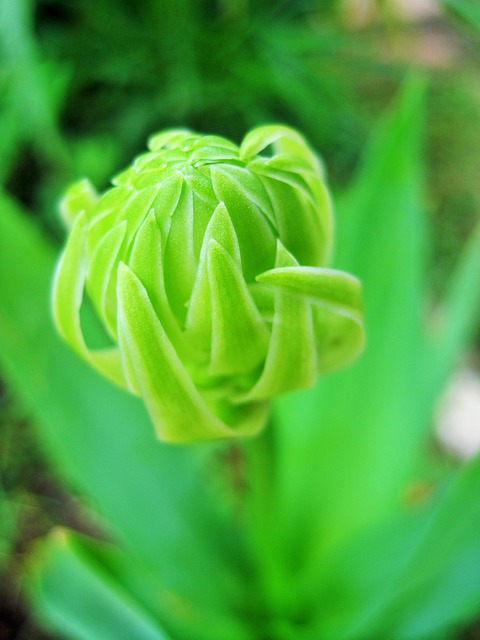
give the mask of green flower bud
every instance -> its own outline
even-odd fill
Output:
[[[112,181],[114,186],[99,197],[86,180],[71,186],[62,204],[62,214],[72,228],[55,276],[53,299],[55,323],[66,341],[101,373],[143,398],[160,438],[173,442],[251,435],[262,429],[268,417],[270,399],[279,393],[313,385],[319,373],[345,364],[360,351],[363,340],[359,281],[348,274],[326,268],[332,245],[332,214],[319,160],[298,133],[284,126],[263,126],[250,132],[239,147],[223,137],[199,135],[187,130],[170,130],[151,137],[148,151]],[[79,314],[86,291],[111,339],[111,347],[103,350],[88,347]]]

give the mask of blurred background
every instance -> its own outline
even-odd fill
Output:
[[[58,201],[68,182],[87,176],[100,191],[107,187],[109,179],[143,149],[148,135],[165,127],[182,126],[229,137],[239,142],[248,128],[262,123],[283,122],[301,130],[324,159],[334,194],[347,186],[373,126],[409,74],[420,70],[428,79],[428,108],[425,139],[427,164],[425,203],[432,230],[432,263],[427,282],[432,298],[438,294],[480,212],[480,3],[473,0],[225,0],[0,0],[0,182],[36,218],[44,233],[60,246],[64,234],[58,215]],[[48,637],[37,629],[19,600],[19,570],[30,542],[59,523],[87,532],[95,519],[84,511],[48,463],[25,411],[8,388],[0,382],[0,640]],[[472,372],[460,387],[473,414],[478,403],[478,381]],[[457,446],[457,454],[470,453],[469,434],[466,445]],[[441,427],[454,448],[448,420]],[[473,352],[467,364],[474,370],[479,356]],[[479,637],[470,629],[465,637]]]

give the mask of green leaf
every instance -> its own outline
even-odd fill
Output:
[[[65,531],[56,530],[38,550],[40,556],[30,561],[28,594],[33,601],[39,618],[52,631],[70,640],[91,640],[98,637],[107,640],[131,640],[135,638],[146,640],[167,640],[171,638],[147,608],[130,593],[127,585],[118,582],[102,565],[103,556],[112,551],[93,541],[88,544],[79,537]],[[95,557],[89,547],[94,549]],[[160,600],[161,591],[157,596]]]
[[[19,506],[14,499],[11,499],[4,490],[3,486],[0,483],[0,575],[2,571],[4,562],[7,562],[15,540],[15,535],[19,525]]]
[[[367,346],[361,358],[351,368],[324,378],[313,390],[290,395],[277,400],[275,416],[278,422],[278,462],[280,526],[284,532],[285,556],[293,569],[299,562],[298,549],[302,549],[306,584],[311,580],[315,583],[326,556],[355,532],[395,511],[417,459],[419,442],[424,438],[432,407],[422,398],[425,369],[421,311],[423,298],[424,226],[422,214],[422,170],[421,139],[423,115],[424,83],[413,78],[406,86],[392,108],[376,130],[351,188],[338,203],[338,255],[334,265],[359,277],[363,284]],[[301,531],[310,530],[309,544],[302,539]]]
[[[42,76],[40,61],[34,38],[33,29],[34,3],[30,0],[12,3],[7,0],[0,0],[0,51],[9,75],[10,85],[10,99],[21,119],[22,125],[19,133],[33,142],[44,158],[54,165],[68,164],[69,155],[57,126],[58,115],[53,107],[48,91],[54,86],[54,82],[45,82]]]
[[[480,32],[480,2],[477,0],[440,0],[442,4],[456,14],[476,30]]]
[[[443,388],[453,367],[457,364],[465,348],[474,338],[480,315],[480,288],[478,284],[480,280],[480,224],[466,244],[448,281],[444,297],[436,311],[436,316],[431,329],[431,339],[428,345],[429,349],[427,363],[429,370],[429,375],[425,382],[428,386],[426,392],[431,394],[429,400],[433,403]]]
[[[480,504],[478,500],[480,489],[480,457],[458,472],[451,483],[440,491],[423,507],[404,511],[366,532],[350,543],[331,562],[329,570],[330,579],[325,581],[317,596],[324,604],[327,612],[306,637],[333,640],[340,637],[353,640],[360,638],[403,640],[422,640],[439,637],[444,630],[467,622],[478,613],[480,602],[480,579],[478,572],[480,557]]]
[[[99,376],[63,345],[53,329],[49,306],[49,290],[55,262],[55,252],[43,239],[33,224],[6,195],[0,193],[0,362],[3,377],[11,384],[18,398],[29,407],[43,443],[66,477],[88,497],[112,528],[116,538],[140,564],[161,576],[164,587],[190,603],[196,614],[192,622],[173,620],[173,626],[188,627],[187,637],[200,640],[210,640],[208,629],[211,624],[224,625],[224,637],[243,637],[242,623],[234,621],[228,611],[240,597],[242,578],[229,562],[229,539],[217,509],[216,499],[204,482],[205,464],[217,449],[203,444],[202,448],[168,446],[156,441],[150,421],[141,402]],[[209,575],[209,589],[204,588],[205,575]]]
[[[435,401],[454,363],[472,335],[475,320],[478,316],[479,241],[476,233],[470,240],[448,287],[441,330],[432,338],[425,336],[423,311],[425,298],[423,279],[425,244],[421,204],[422,164],[420,150],[423,95],[423,84],[410,81],[374,136],[353,186],[340,202],[338,266],[356,274],[363,280],[368,350],[354,366],[322,381],[316,389],[279,400],[276,415],[280,425],[279,467],[281,528],[285,531],[285,556],[293,569],[299,561],[298,549],[303,549],[305,570],[299,600],[313,607],[322,602],[323,620],[305,637],[394,639],[439,637],[442,628],[471,615],[478,606],[479,588],[477,576],[469,564],[478,562],[478,496],[480,477],[477,463],[461,474],[445,497],[418,514],[404,514],[406,496],[427,437]],[[299,533],[310,529],[312,544],[306,546]],[[457,593],[463,579],[469,590]],[[302,419],[304,429],[293,428]]]

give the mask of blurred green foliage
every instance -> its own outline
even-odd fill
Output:
[[[79,0],[0,0],[0,181],[4,188],[0,204],[0,367],[9,391],[2,391],[0,409],[0,565],[5,593],[14,605],[28,559],[30,596],[39,617],[59,637],[71,638],[306,639],[399,640],[456,639],[480,611],[480,469],[478,457],[460,469],[433,444],[431,429],[436,401],[462,351],[472,342],[479,321],[479,237],[471,232],[477,223],[480,200],[476,167],[480,162],[479,5],[475,0],[441,0],[448,13],[423,25],[404,22],[387,1],[377,3],[377,20],[362,28],[350,21],[345,2],[334,0],[257,1]],[[57,216],[57,200],[70,180],[88,175],[99,188],[142,147],[146,135],[164,127],[183,125],[239,140],[250,126],[278,120],[299,128],[324,157],[337,198],[339,240],[336,263],[364,279],[369,348],[353,368],[327,378],[311,391],[281,398],[266,436],[241,446],[164,447],[154,440],[148,420],[137,402],[90,373],[60,342],[53,331],[48,306],[50,280],[62,232]],[[421,68],[429,84],[413,79],[380,125],[364,153],[367,136],[412,67]],[[57,524],[95,535],[97,539],[57,529],[32,555],[29,541]],[[421,58],[417,44],[424,39],[440,49],[440,63]],[[27,637],[44,637],[20,620]],[[82,496],[82,507],[70,494]]]
[[[54,202],[67,180],[87,174],[101,188],[114,170],[128,162],[150,132],[166,126],[187,125],[194,129],[221,133],[238,141],[247,129],[261,122],[286,121],[308,132],[313,144],[336,155],[339,171],[349,165],[357,154],[369,125],[355,108],[354,91],[357,76],[351,62],[351,38],[336,27],[337,2],[248,2],[243,0],[223,2],[122,0],[114,4],[104,0],[61,1],[2,0],[0,27],[2,34],[3,71],[1,80],[7,96],[2,107],[2,177],[54,226]],[[361,72],[362,60],[355,63]]]

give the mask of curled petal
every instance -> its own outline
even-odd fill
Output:
[[[258,155],[268,147],[272,145],[276,154],[286,154],[304,160],[311,169],[317,174],[323,177],[323,171],[319,159],[306,143],[304,138],[296,131],[288,127],[281,125],[266,125],[254,129],[246,135],[240,147],[240,158],[247,159]]]
[[[299,265],[271,269],[257,276],[257,281],[270,286],[278,287],[293,295],[305,297],[312,303],[321,305],[341,314],[348,315],[360,322],[362,306],[360,281],[349,273],[329,268],[297,266]]]
[[[60,204],[60,212],[67,228],[71,229],[76,218],[80,213],[84,212],[89,217],[99,197],[92,184],[86,178],[72,184],[67,190]]]
[[[192,130],[186,129],[169,129],[153,135],[149,138],[147,143],[148,147],[151,151],[158,151],[166,147],[170,148],[183,143],[192,136]]]
[[[355,277],[347,273],[333,269],[313,267],[288,266],[270,270],[258,276],[257,280],[263,284],[280,289],[297,299],[307,300],[313,306],[316,341],[319,354],[319,371],[326,371],[340,366],[352,360],[362,350],[364,343],[364,332],[362,318],[361,284]]]
[[[300,296],[296,297],[291,295],[282,288],[276,287],[274,293],[275,297],[272,333],[264,368],[258,381],[248,393],[238,396],[238,400],[245,401],[256,399],[270,398],[279,393],[289,390],[308,387],[314,384],[317,374],[317,353],[311,306],[309,302]],[[276,264],[278,268],[289,266],[299,266],[291,254],[278,241]]]

